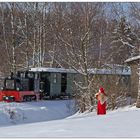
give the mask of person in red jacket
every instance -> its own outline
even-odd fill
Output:
[[[97,109],[97,115],[102,115],[106,114],[106,104],[107,96],[105,92],[103,87],[102,86],[99,90],[99,92],[95,94],[96,99],[98,100]]]

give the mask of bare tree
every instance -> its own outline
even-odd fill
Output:
[[[93,103],[93,99],[90,98],[93,97],[93,92],[91,92],[91,82],[93,78],[92,77],[89,73],[89,69],[93,67],[93,54],[90,52],[93,46],[92,41],[93,37],[92,35],[93,25],[93,21],[96,20],[96,16],[97,16],[99,12],[100,4],[92,4],[86,3],[82,4],[76,3],[72,3],[68,5],[69,6],[67,11],[65,11],[65,14],[60,16],[60,17],[57,22],[57,19],[55,25],[55,30],[59,31],[60,32],[56,32],[56,37],[58,41],[59,39],[59,44],[61,44],[62,52],[63,50],[63,55],[59,55],[59,59],[60,59],[62,63],[60,64],[66,64],[68,68],[72,68],[74,69],[81,75],[82,81],[77,82],[75,83],[77,87],[79,90],[79,94],[80,98],[79,103],[80,107],[80,111],[83,112],[88,109],[93,110],[90,108],[94,106],[90,104]],[[64,10],[67,10],[63,6],[65,5],[57,5],[56,9],[58,15],[61,10],[61,14],[63,13],[62,6]]]

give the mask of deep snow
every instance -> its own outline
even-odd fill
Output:
[[[16,102],[10,103],[0,102],[0,126],[11,125],[16,124],[29,123],[47,121],[61,119],[65,118],[75,113],[75,104],[73,100],[57,100],[53,101],[49,100],[47,101],[30,102],[20,103],[14,103]]]
[[[29,103],[25,104],[25,103],[18,104],[16,108],[21,109],[23,109],[27,116],[29,117],[28,115],[30,111],[30,115],[31,119],[33,116],[34,120],[39,114],[40,119],[38,120],[44,120],[45,117],[49,119],[47,120],[46,118],[46,122],[40,122],[27,124],[25,120],[27,119],[29,121],[34,122],[29,119],[30,118],[23,119],[26,123],[26,124],[21,124],[17,121],[18,123],[7,126],[4,126],[4,123],[0,128],[0,137],[25,137],[23,138],[29,137],[27,138],[32,137],[36,138],[45,137],[49,138],[54,137],[60,138],[61,137],[74,138],[72,137],[87,138],[100,138],[113,137],[117,138],[124,137],[131,138],[140,137],[139,127],[140,125],[140,109],[139,109],[134,106],[129,106],[115,110],[116,111],[109,111],[108,110],[107,115],[102,116],[98,116],[97,117],[96,112],[89,113],[85,113],[81,114],[77,113],[71,116],[69,115],[73,112],[70,108],[72,102],[70,100],[69,104],[65,101],[45,101],[47,102]],[[42,115],[46,115],[43,119],[41,117]],[[4,121],[1,118],[0,122]],[[11,124],[9,122],[5,125]],[[53,117],[52,121],[51,117]],[[3,116],[0,117],[3,118]],[[3,105],[4,107],[4,102]]]

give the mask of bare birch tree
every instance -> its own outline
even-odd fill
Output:
[[[93,38],[92,33],[93,25],[93,21],[96,20],[96,16],[98,15],[100,6],[99,4],[91,4],[87,3],[83,4],[75,3],[71,3],[68,10],[66,14],[60,16],[60,17],[57,22],[56,20],[55,26],[56,24],[55,29],[60,32],[57,32],[56,37],[59,42],[63,48],[63,56],[59,54],[59,58],[63,63],[60,64],[67,64],[67,67],[75,69],[81,76],[83,80],[75,83],[77,87],[79,90],[78,96],[80,97],[79,101],[80,111],[83,112],[88,109],[88,110],[92,110],[94,97],[93,92],[91,90],[93,77],[89,74],[89,69],[94,67],[93,66],[93,54],[90,52],[92,48],[92,40]],[[58,9],[56,10],[62,10],[61,13],[63,13],[62,7],[65,5],[59,5]]]

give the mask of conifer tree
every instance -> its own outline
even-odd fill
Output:
[[[133,32],[130,25],[127,23],[125,17],[122,17],[116,26],[113,32],[112,31],[111,42],[111,60],[113,63],[122,64],[123,64],[126,59],[135,55],[136,53],[136,47],[135,45],[137,36],[136,38],[136,36]]]

